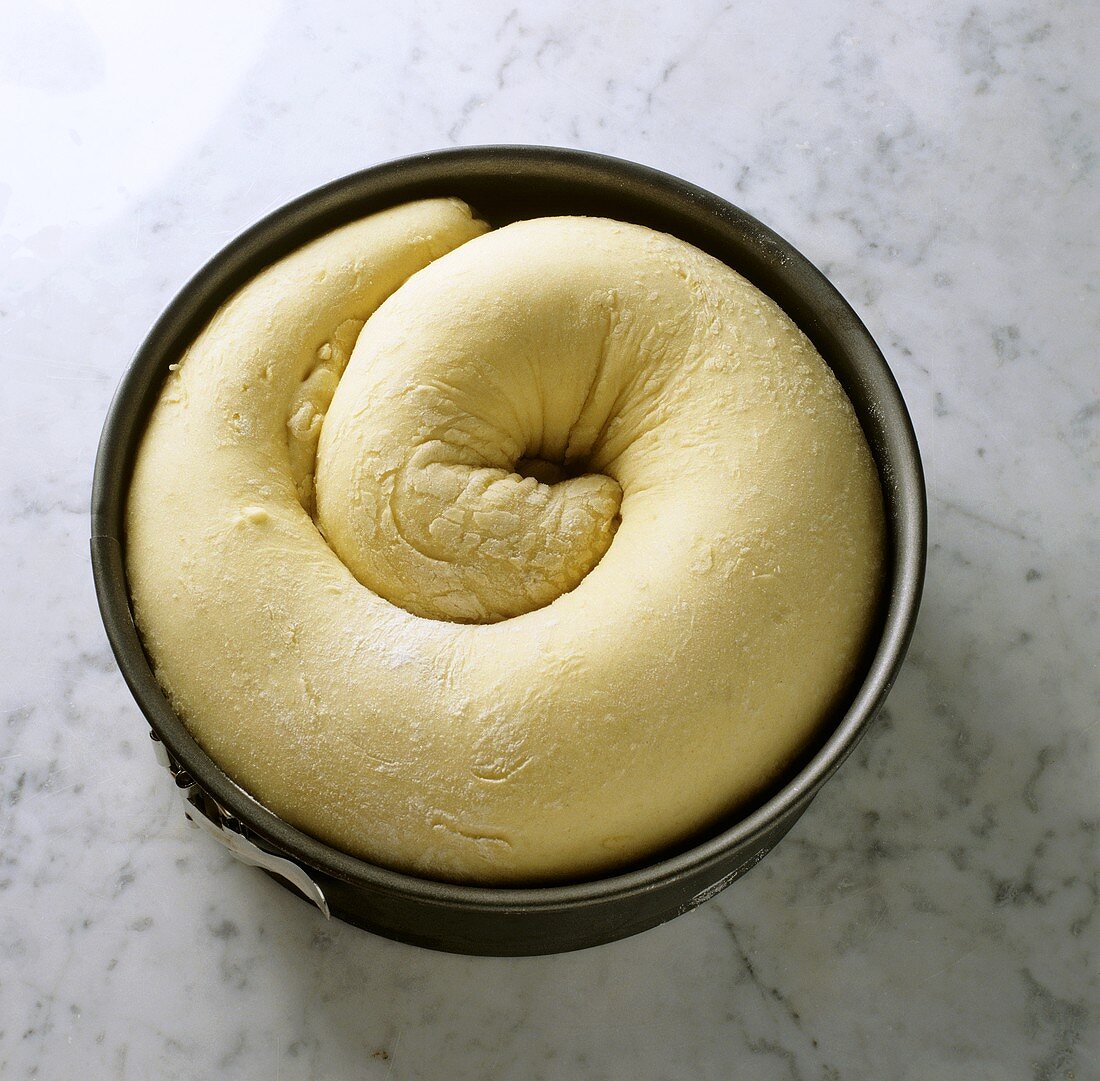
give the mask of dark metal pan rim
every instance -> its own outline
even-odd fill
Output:
[[[884,701],[897,674],[910,639],[923,583],[926,539],[924,480],[914,432],[898,387],[871,336],[842,296],[809,261],[778,235],[737,207],[678,178],[632,162],[565,148],[503,145],[442,150],[386,163],[328,183],[268,214],[206,263],[176,295],[139,348],[114,397],[99,444],[92,493],[92,559],[97,596],[110,643],[128,686],[157,736],[201,787],[269,845],[336,879],[402,897],[458,908],[498,911],[551,911],[585,906],[657,889],[669,881],[721,860],[806,804],[850,753]],[[304,216],[325,231],[343,211],[353,211],[359,193],[379,180],[378,189],[392,188],[395,195],[411,181],[423,183],[442,166],[465,169],[469,175],[525,174],[560,169],[688,200],[710,216],[736,228],[810,283],[802,286],[812,306],[842,320],[861,354],[862,373],[875,379],[874,393],[892,449],[888,466],[899,505],[900,528],[895,531],[891,597],[878,643],[865,677],[836,728],[812,758],[780,791],[732,826],[686,850],[632,871],[582,882],[522,888],[455,884],[393,871],[342,852],[287,824],[237,786],[196,743],[158,685],[133,623],[123,563],[122,519],[132,452],[145,421],[135,421],[131,401],[163,360],[161,344],[203,302],[228,296],[226,288],[246,265],[259,269],[254,253],[259,247],[278,259],[287,221]]]

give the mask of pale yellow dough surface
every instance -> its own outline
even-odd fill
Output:
[[[289,822],[347,851],[400,870],[467,882],[527,883],[604,874],[691,836],[763,789],[814,735],[846,687],[873,623],[884,553],[881,492],[874,464],[849,402],[814,348],[775,304],[726,266],[678,240],[643,228],[602,219],[542,218],[491,231],[456,200],[432,200],[401,206],[328,233],[257,276],[221,309],[169,377],[140,450],[128,502],[127,559],[135,616],[160,680],[197,740],[240,785]],[[528,457],[563,464],[565,479],[552,485],[513,472]]]

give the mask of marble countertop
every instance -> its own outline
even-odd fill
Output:
[[[524,10],[505,4],[297,5],[266,0],[99,4],[17,0],[0,36],[0,516],[3,678],[0,682],[0,1075],[21,1078],[754,1079],[1075,1079],[1100,1078],[1100,472],[1098,55],[1100,18],[1088,0],[1026,6],[987,2],[754,5],[702,1],[650,6],[553,1]],[[442,146],[488,142],[549,143],[606,151],[677,173],[738,203],[781,232],[820,265],[860,313],[890,360],[914,416],[929,478],[931,551],[925,600],[909,659],[880,722],[779,848],[744,879],[694,912],[634,939],[568,956],[498,961],[431,954],[330,922],[187,826],[115,666],[97,614],[88,561],[88,493],[97,437],[115,383],[154,318],[197,265],[260,215],[312,186],[384,159]]]

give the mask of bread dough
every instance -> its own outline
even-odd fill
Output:
[[[127,562],[135,617],[163,688],[200,744],[235,781],[286,821],[346,851],[397,870],[463,882],[518,884],[590,877],[629,865],[694,836],[763,790],[808,742],[844,695],[875,621],[884,554],[882,499],[876,469],[848,399],[810,343],[778,306],[727,266],[669,235],[606,219],[541,218],[490,231],[457,200],[428,200],[391,209],[329,232],[258,275],[217,312],[168,378],[138,453],[127,506]]]

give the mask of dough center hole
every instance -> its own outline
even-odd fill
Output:
[[[523,478],[531,478],[548,485],[553,485],[569,479],[585,475],[587,471],[583,463],[571,463],[567,464],[538,457],[521,457],[514,466],[514,472]]]

